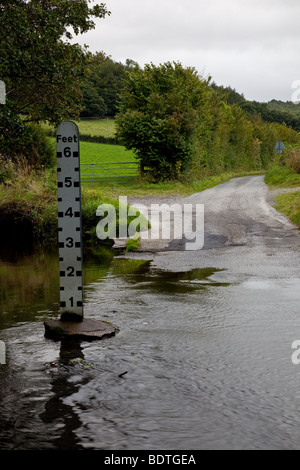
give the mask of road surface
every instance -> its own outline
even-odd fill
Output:
[[[192,204],[195,212],[196,205],[204,205],[204,244],[201,250],[223,249],[222,253],[229,252],[228,247],[245,247],[239,252],[247,253],[252,256],[254,247],[258,252],[270,256],[281,250],[289,248],[298,250],[300,246],[299,228],[292,224],[286,216],[275,210],[272,204],[271,194],[262,176],[251,176],[233,179],[228,182],[185,198],[134,199],[129,202],[141,209],[154,225],[151,216],[156,224],[157,218],[153,216],[154,212],[151,208],[155,208],[154,204],[160,204],[159,209],[165,204],[165,211],[174,204],[179,204],[183,207],[187,204]],[[184,232],[181,239],[153,239],[150,229],[147,240],[142,238],[140,252],[185,251],[185,239]],[[173,233],[174,225],[171,229],[171,236]],[[171,222],[173,213],[171,210]],[[147,207],[146,211],[142,208]]]

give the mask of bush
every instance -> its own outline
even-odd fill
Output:
[[[192,68],[185,69],[179,64],[166,63],[157,67],[153,65],[146,65],[144,70],[134,69],[127,77],[120,101],[120,112],[116,119],[117,135],[128,150],[134,151],[136,157],[140,162],[141,168],[146,167],[148,173],[155,181],[178,180],[196,180],[206,175],[215,174],[233,170],[259,170],[268,166],[275,156],[274,147],[279,139],[290,145],[300,145],[300,136],[296,131],[278,123],[264,122],[259,115],[248,116],[246,112],[235,104],[228,105],[221,94],[209,86],[209,80],[201,79]],[[300,168],[300,159],[294,155],[289,160],[295,172]]]
[[[27,144],[29,147],[25,153],[28,157],[27,159],[35,166],[39,166],[52,167],[56,163],[55,156],[55,149],[53,144],[48,137],[47,132],[40,125],[36,124],[27,124],[26,127],[28,131],[28,137]]]
[[[8,159],[15,162],[25,160],[32,166],[37,168],[53,166],[55,159],[55,150],[53,145],[48,137],[46,130],[42,128],[39,124],[33,123],[25,123],[21,118],[13,116],[10,112],[8,107],[2,107],[2,110],[0,107],[0,154]]]
[[[128,73],[121,99],[120,112],[116,119],[117,135],[128,150],[134,151],[142,166],[146,166],[150,169],[156,180],[162,180],[176,178],[183,172],[187,170],[197,154],[199,141],[205,140],[210,121],[208,103],[209,99],[208,82],[200,78],[193,68],[183,68],[179,63],[168,63],[158,66],[146,65],[144,70],[137,68]]]
[[[283,160],[286,165],[294,172],[300,174],[300,148],[291,148],[289,149],[288,149]]]

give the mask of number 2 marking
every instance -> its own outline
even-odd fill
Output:
[[[70,267],[72,266],[68,267],[67,268],[68,273],[67,276],[72,277],[70,276],[74,276],[74,274],[75,270],[74,267]]]

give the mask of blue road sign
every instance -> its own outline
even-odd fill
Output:
[[[279,154],[281,154],[283,149],[285,148],[285,147],[282,141],[280,139],[275,146],[274,149],[275,150],[277,150]]]

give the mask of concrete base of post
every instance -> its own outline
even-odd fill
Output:
[[[68,338],[75,338],[85,340],[97,340],[114,336],[119,330],[116,326],[108,322],[89,319],[84,319],[80,322],[76,321],[72,322],[73,321],[53,320],[55,319],[44,322],[45,330],[45,336],[52,339],[57,340]]]

